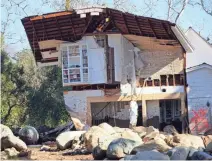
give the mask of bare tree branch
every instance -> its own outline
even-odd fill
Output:
[[[183,3],[181,10],[180,10],[175,19],[175,23],[177,23],[178,20],[182,14],[185,9],[185,8],[187,5],[189,0],[184,0]]]

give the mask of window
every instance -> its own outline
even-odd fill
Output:
[[[88,61],[87,50],[87,46],[85,45],[67,45],[61,49],[63,70],[63,83],[71,83],[84,82],[88,82]]]

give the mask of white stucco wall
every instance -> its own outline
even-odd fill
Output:
[[[194,51],[191,53],[186,53],[186,62],[187,68],[198,65],[204,63],[206,63],[212,65],[212,46],[211,46],[202,39],[193,29],[189,29],[185,34],[187,38],[194,48]]]
[[[87,97],[100,96],[104,96],[104,92],[101,90],[86,90],[82,91],[70,91],[66,94],[64,96],[65,103],[67,108],[67,110],[72,117],[75,117],[79,119],[84,123],[86,122],[86,121]]]
[[[189,72],[187,72],[187,82],[189,86],[188,87],[188,102],[189,118],[190,128],[194,134],[195,132],[196,134],[196,130],[194,127],[196,126],[194,120],[197,119],[200,123],[198,124],[198,128],[200,132],[204,132],[207,128],[212,120],[211,121],[212,116],[211,116],[210,112],[212,108],[212,69],[204,68],[200,69],[199,69]],[[207,102],[209,102],[211,107],[207,107]]]
[[[182,86],[163,86],[161,87],[150,87],[136,88],[136,93],[137,95],[146,94],[155,94],[168,93],[172,94],[170,93],[184,93],[184,87]],[[124,95],[131,95],[132,91],[131,89],[131,85],[129,83],[127,84],[123,85],[125,86],[121,86],[121,94]],[[162,89],[166,89],[166,92],[162,92]]]

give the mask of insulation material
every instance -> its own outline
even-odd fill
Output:
[[[147,101],[147,118],[150,119],[151,119],[155,116],[160,116],[160,113],[159,100],[155,100],[153,101]]]
[[[143,70],[145,66],[144,61],[143,61],[141,56],[140,49],[136,48],[135,49],[135,53],[134,51],[135,57],[135,66],[136,76],[140,76],[142,74],[140,74],[142,70]]]
[[[136,126],[137,122],[138,112],[138,105],[136,101],[131,101],[130,104],[130,125],[132,126]]]
[[[122,46],[123,50],[122,52],[124,56],[123,64],[122,65],[122,69],[121,86],[121,93],[125,95],[125,94],[130,95],[132,95],[136,93],[135,88],[136,90],[136,78],[135,71],[134,54],[134,48],[133,44],[123,37],[122,38]],[[129,93],[125,93],[122,89],[126,88],[125,87],[126,85],[128,89],[124,91],[132,91]],[[131,86],[128,85],[130,84]]]

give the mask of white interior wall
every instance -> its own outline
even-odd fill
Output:
[[[164,94],[171,93],[184,93],[184,87],[182,86],[164,86],[160,87],[146,87],[140,88],[142,87],[136,88],[136,93],[137,95],[146,94],[159,94],[166,93]],[[132,91],[131,89],[131,85],[128,83],[129,84],[122,85],[121,88],[121,94],[124,95],[131,95]],[[162,89],[166,89],[166,92],[162,92]]]
[[[119,45],[123,42],[121,41],[122,39],[122,35],[120,34],[108,34],[108,43],[109,47],[113,47],[114,49],[114,59],[115,75],[115,81],[121,82],[119,81],[121,81],[122,71],[122,65],[124,60],[124,56],[122,52],[122,45]]]
[[[89,75],[89,81],[91,84],[106,83],[107,81],[106,64],[106,60],[104,50],[104,48],[100,47],[95,41],[93,36],[84,36],[82,40],[81,41],[82,44],[86,44],[88,47],[88,57]]]
[[[198,69],[187,73],[187,81],[188,85],[189,85],[187,90],[188,92],[188,101],[189,119],[190,127],[193,133],[196,133],[194,126],[195,126],[193,119],[197,119],[197,115],[201,119],[202,116],[204,120],[202,120],[202,124],[199,124],[199,130],[201,126],[202,128],[203,131],[207,129],[207,126],[212,126],[212,115],[211,111],[212,107],[212,69],[204,68],[200,69]],[[207,114],[203,116],[201,113],[202,110],[203,114],[205,110]],[[206,107],[208,101],[210,103],[210,107]]]
[[[87,45],[88,64],[88,68],[89,80],[88,84],[95,84],[106,83],[107,81],[106,65],[106,61],[105,57],[104,48],[100,47],[95,41],[93,36],[84,36],[81,40],[77,41],[76,44]],[[72,43],[64,43],[64,45],[67,44],[74,44]],[[75,83],[71,83],[71,84],[75,84]],[[78,83],[76,83],[76,84],[80,84]]]

